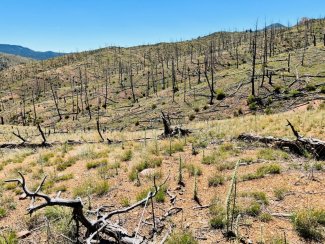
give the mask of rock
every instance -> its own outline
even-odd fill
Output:
[[[23,239],[27,237],[31,234],[31,232],[27,230],[24,230],[17,233],[17,238],[19,239]]]

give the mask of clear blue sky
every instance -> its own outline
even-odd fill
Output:
[[[284,24],[295,24],[298,17],[323,17],[325,13],[325,0],[320,0],[0,0],[0,43],[11,44],[17,44],[29,47],[35,50],[71,51],[79,51],[113,45],[128,46],[166,41],[186,40],[221,30],[239,30],[254,28],[256,20],[263,26],[265,21],[268,23],[277,22]]]

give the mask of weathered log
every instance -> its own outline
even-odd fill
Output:
[[[265,137],[256,135],[248,134],[240,134],[237,139],[252,142],[258,142],[267,144],[271,144],[271,146],[284,150],[288,150],[296,154],[301,155],[306,155],[306,153],[310,153],[315,159],[320,160],[325,160],[325,141],[318,140],[318,139],[302,137],[295,129],[293,125],[288,121],[288,125],[291,129],[297,140],[292,140],[284,138],[277,138],[270,136]]]
[[[85,215],[82,202],[80,198],[74,199],[64,199],[60,198],[60,191],[54,199],[40,191],[45,182],[46,178],[45,176],[35,191],[31,191],[26,184],[25,178],[21,172],[18,172],[21,178],[7,180],[4,182],[16,182],[21,185],[24,194],[19,198],[23,200],[30,197],[31,203],[27,210],[29,214],[31,214],[43,208],[50,206],[57,206],[68,207],[72,209],[72,218],[78,226],[80,222],[87,230],[84,241],[88,244],[93,243],[95,238],[98,238],[99,234],[102,233],[114,239],[116,243],[127,244],[139,244],[144,242],[145,237],[133,234],[129,235],[127,231],[122,226],[112,223],[110,220],[113,216],[125,213],[127,213],[132,210],[143,205],[155,196],[163,185],[168,181],[169,175],[161,185],[156,186],[154,179],[154,190],[149,192],[145,198],[128,207],[111,211],[112,212],[105,213],[101,212],[106,209],[102,206],[96,210],[97,219],[94,221]],[[44,200],[40,202],[36,200],[39,199]],[[78,227],[77,231],[79,231]]]

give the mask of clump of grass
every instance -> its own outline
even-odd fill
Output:
[[[315,170],[320,171],[324,170],[323,169],[323,167],[324,163],[322,162],[316,162],[314,165]]]
[[[270,222],[272,219],[272,215],[268,213],[262,213],[261,215],[260,213],[259,219],[263,222]]]
[[[216,158],[216,154],[213,153],[209,155],[204,156],[206,155],[203,156],[201,162],[203,163],[201,164],[205,164],[208,165],[213,164],[217,162]]]
[[[129,150],[126,150],[122,153],[121,158],[122,161],[125,162],[130,161],[132,159],[133,153],[131,149],[127,149]]]
[[[261,213],[261,206],[258,202],[254,201],[245,209],[246,214],[248,214],[248,215],[256,217],[257,216]]]
[[[18,240],[16,232],[13,230],[9,230],[2,232],[0,236],[0,243],[3,244],[14,244],[18,243]]]
[[[304,209],[294,213],[292,217],[292,222],[295,229],[302,238],[313,240],[320,241],[324,239],[325,214],[325,210],[309,209]]]
[[[0,207],[0,219],[5,217],[7,215],[7,211],[4,207]]]
[[[168,239],[166,243],[167,244],[197,244],[198,242],[193,236],[191,232],[182,230],[184,231],[174,231]]]
[[[144,159],[145,160],[141,162],[132,167],[132,168],[129,174],[129,178],[132,182],[133,181],[136,179],[137,179],[137,174],[145,169],[149,168],[153,168],[160,167],[162,163],[162,158],[160,157],[155,156],[151,156]]]
[[[151,189],[145,189],[141,191],[136,195],[136,201],[140,201],[148,196],[148,194],[150,190]]]
[[[167,192],[167,188],[166,186],[162,186],[157,193],[155,197],[155,199],[156,201],[161,203],[165,202],[166,192]]]
[[[209,187],[213,187],[211,186],[215,187],[221,185],[223,185],[225,181],[225,179],[224,175],[223,175],[219,173],[216,173],[208,179],[208,183]]]
[[[86,166],[88,170],[91,169],[96,168],[98,167],[107,165],[108,162],[107,159],[103,159],[98,161],[93,161],[87,162]]]
[[[216,169],[220,171],[229,170],[233,170],[235,168],[236,164],[236,162],[226,162],[222,163],[219,163],[216,165]]]
[[[4,189],[7,190],[12,190],[16,188],[17,187],[17,183],[13,182],[12,183],[8,183],[4,185]]]
[[[216,229],[220,229],[224,228],[225,224],[226,212],[224,207],[220,202],[219,200],[214,200],[213,204],[210,206],[209,210],[211,217],[209,221],[211,228]]]
[[[242,180],[245,181],[251,180],[258,179],[265,177],[266,174],[280,174],[281,170],[281,169],[280,165],[276,164],[268,164],[270,165],[265,165],[258,168],[255,173],[249,173],[245,175],[242,176]]]
[[[88,180],[73,189],[73,196],[75,197],[80,196],[78,197],[83,197],[94,194],[100,196],[105,194],[109,191],[109,187],[110,188],[108,183],[106,180],[102,180],[92,181]]]
[[[184,151],[184,147],[185,145],[184,141],[180,140],[176,140],[172,141],[170,138],[170,142],[168,144],[164,144],[163,146],[165,153],[165,154],[170,155],[171,155],[177,152],[182,152]]]
[[[289,157],[288,153],[284,152],[280,150],[277,150],[269,148],[263,148],[258,151],[257,156],[259,159],[272,160],[284,159],[289,159]]]
[[[52,152],[46,152],[48,153],[44,153],[40,154],[37,160],[37,163],[40,164],[46,165],[49,164],[50,159],[54,157],[54,153]]]
[[[288,191],[288,189],[284,187],[282,187],[274,189],[274,196],[275,196],[278,201],[279,199],[279,201],[284,199],[285,195]]]
[[[54,180],[56,181],[54,182],[58,182],[65,181],[71,179],[73,179],[73,175],[74,174],[71,173],[67,174],[57,175]]]
[[[218,148],[208,155],[203,155],[201,162],[208,165],[217,163],[220,159],[220,161],[225,159],[230,155],[235,155],[239,152],[238,151],[234,146],[232,143],[225,143],[221,145]]]
[[[57,206],[51,206],[46,208],[44,214],[46,218],[53,221],[54,220],[58,220],[54,225],[54,230],[57,232],[72,238],[74,238],[76,232],[73,225],[71,223],[71,212],[69,209]]]
[[[126,207],[130,206],[130,202],[129,198],[125,197],[123,197],[120,202],[120,203],[122,207]]]
[[[71,157],[69,158],[65,161],[64,161],[57,165],[57,170],[59,171],[63,171],[69,167],[70,167],[77,162],[78,158],[79,157]]]
[[[268,201],[267,197],[265,193],[260,191],[256,191],[252,192],[242,192],[241,195],[243,197],[251,197],[253,198],[260,203],[262,203],[266,205],[268,205]]]
[[[262,166],[257,169],[256,173],[259,174],[280,174],[281,170],[281,168],[279,164],[273,163],[271,164]]]
[[[190,176],[194,176],[196,174],[198,176],[202,175],[202,169],[199,167],[193,164],[186,164],[185,167],[187,170]]]

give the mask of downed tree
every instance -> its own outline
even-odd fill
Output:
[[[314,158],[318,160],[325,160],[325,142],[317,139],[311,138],[306,138],[300,135],[298,132],[290,122],[291,121],[287,120],[288,124],[287,124],[291,129],[296,138],[295,140],[292,140],[284,138],[277,138],[270,136],[265,137],[256,135],[248,134],[243,134],[239,135],[238,139],[240,140],[252,142],[258,142],[267,144],[271,144],[275,147],[283,150],[287,149],[296,154],[301,155],[306,155],[306,153],[312,154]]]
[[[96,243],[104,238],[111,238],[109,243],[132,244],[139,244],[145,242],[147,237],[140,236],[137,232],[133,234],[129,234],[123,227],[110,221],[113,216],[126,213],[136,208],[147,204],[158,192],[162,186],[166,184],[166,183],[169,178],[169,174],[163,183],[157,186],[154,178],[154,190],[149,192],[145,198],[128,207],[107,212],[105,207],[100,207],[94,211],[88,211],[97,215],[97,219],[93,220],[86,216],[83,208],[83,204],[80,198],[74,199],[64,199],[60,198],[60,193],[59,191],[54,199],[40,191],[45,182],[46,176],[43,179],[35,191],[32,191],[27,187],[25,178],[21,172],[18,172],[21,178],[7,180],[4,182],[16,182],[22,186],[23,194],[20,198],[20,201],[30,197],[31,203],[27,210],[30,215],[38,210],[39,210],[49,206],[55,206],[68,207],[72,209],[72,218],[75,222],[77,227],[76,232],[76,237],[80,237],[80,224],[86,228],[86,232],[82,238],[82,242],[89,244],[94,242]],[[39,200],[44,200],[40,203],[33,205]]]
[[[164,127],[164,133],[160,136],[164,137],[168,137],[183,136],[187,136],[191,133],[193,133],[190,130],[186,129],[179,128],[177,127],[173,128],[171,127],[171,123],[170,118],[168,114],[166,116],[161,110],[162,115],[162,119]]]

